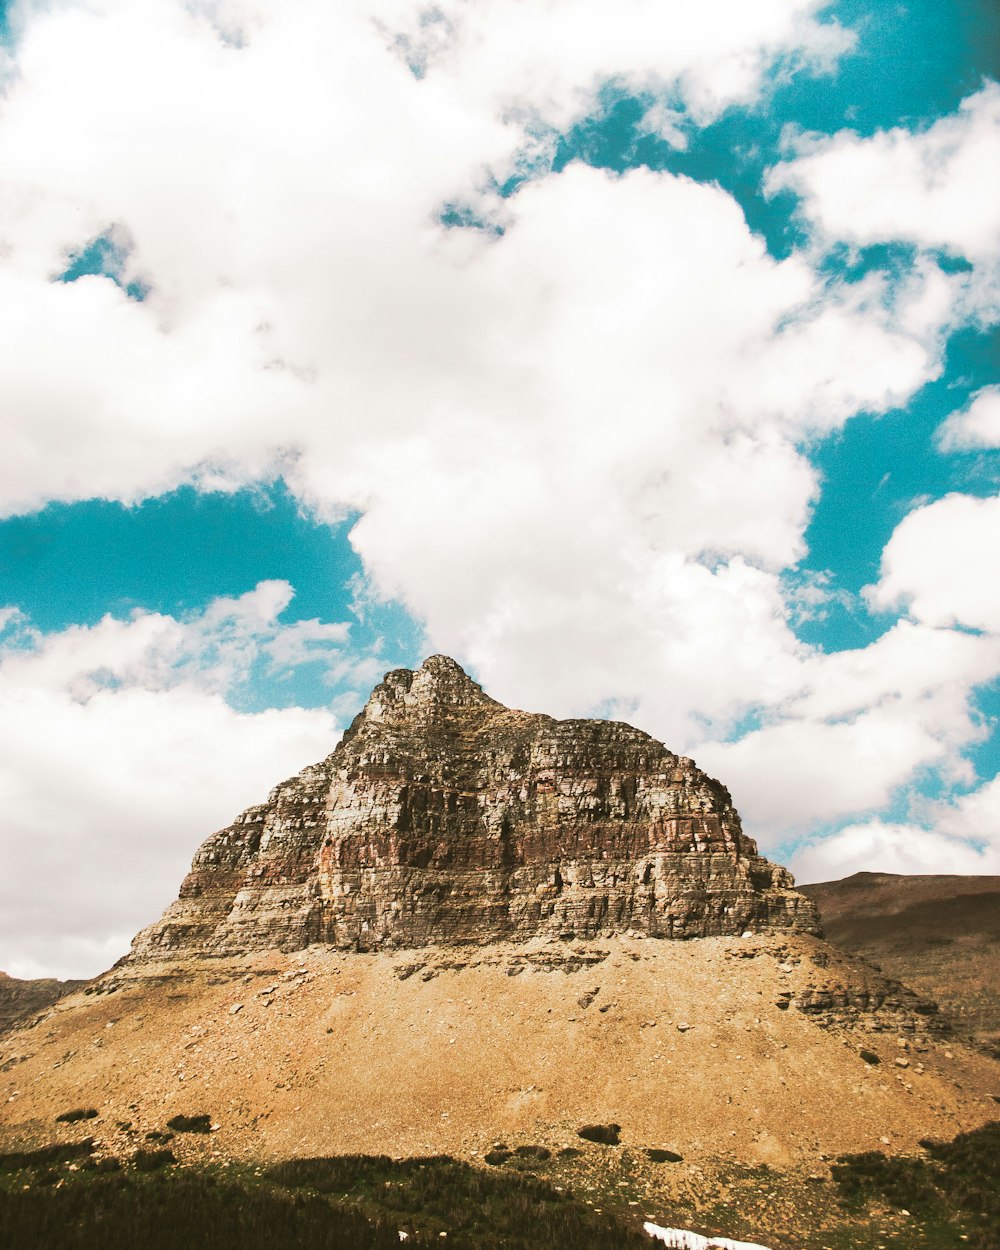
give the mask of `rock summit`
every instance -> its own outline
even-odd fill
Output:
[[[159,922],[137,935],[131,958],[157,960],[274,949],[292,951],[316,944],[354,951],[523,940],[541,936],[584,940],[626,932],[677,940],[780,930],[819,932],[814,904],[793,890],[791,874],[761,857],[742,827],[726,787],[646,734],[619,721],[560,719],[508,709],[491,698],[452,659],[433,655],[418,669],[388,672],[331,755],[274,788],[265,803],[250,808],[203,844],[176,900]]]

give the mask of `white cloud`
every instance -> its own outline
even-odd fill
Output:
[[[981,90],[963,100],[957,112],[918,132],[899,127],[864,138],[845,130],[831,137],[803,135],[792,140],[794,158],[775,167],[767,178],[769,191],[792,190],[803,199],[803,211],[826,239],[865,245],[891,240],[907,241],[926,249],[940,249],[982,263],[1000,260],[1000,84],[988,81]]]
[[[688,146],[688,139],[685,129],[685,114],[680,110],[671,108],[659,102],[647,109],[638,126],[639,132],[655,136],[678,150],[686,150]]]
[[[720,188],[641,170],[619,178],[579,165],[535,180],[506,202],[485,191],[489,172],[510,168],[538,120],[560,125],[593,105],[595,89],[610,77],[651,92],[670,82],[695,121],[758,92],[775,60],[826,64],[846,43],[842,31],[812,22],[815,4],[703,5],[694,16],[636,0],[628,11],[565,4],[444,6],[441,20],[420,25],[414,6],[385,6],[380,30],[349,6],[212,7],[229,40],[168,0],[91,7],[38,17],[22,43],[21,74],[0,124],[0,156],[8,181],[8,260],[0,265],[0,309],[10,309],[0,381],[19,420],[0,486],[9,510],[93,493],[130,500],[198,475],[240,481],[278,470],[320,515],[364,513],[352,536],[375,590],[397,596],[426,624],[432,645],[467,657],[502,697],[558,710],[627,705],[679,747],[796,688],[801,648],[786,624],[779,573],[798,559],[817,480],[800,443],[853,415],[895,406],[940,369],[935,326],[905,324],[877,282],[831,288],[799,257],[776,263]],[[133,246],[124,276],[151,284],[146,303],[131,303],[106,277],[51,284],[68,249],[114,223]],[[503,218],[504,235],[441,228],[435,215],[451,200]],[[419,30],[433,38],[422,80],[407,71],[389,31]]]
[[[996,777],[949,801],[927,804],[922,824],[894,824],[875,819],[846,827],[797,851],[791,865],[799,881],[805,882],[835,879],[859,871],[879,871],[897,873],[1000,874],[1000,777]]]
[[[612,77],[634,92],[676,91],[701,125],[713,119],[727,106],[755,101],[764,88],[768,70],[787,61],[819,73],[831,70],[839,57],[853,46],[854,36],[832,20],[818,21],[818,14],[830,6],[820,0],[773,0],[748,6],[736,0],[715,0],[683,9],[649,0],[624,0],[612,9],[598,0],[550,0],[530,5],[514,0],[483,0],[475,5],[447,0],[428,6],[405,0],[384,0],[378,10],[402,52],[431,77],[438,73],[454,79],[464,99],[493,112],[522,111],[562,129],[593,108],[597,89]]]
[[[940,803],[930,810],[937,828],[947,835],[974,840],[981,844],[991,844],[994,858],[1000,859],[1000,775],[974,790],[961,796],[949,803]]]
[[[204,611],[185,620],[144,611],[123,622],[107,617],[97,624],[40,636],[16,621],[0,653],[0,804],[3,808],[3,878],[0,887],[0,947],[6,971],[14,975],[93,975],[124,952],[131,937],[173,898],[198,843],[250,803],[262,800],[271,785],[332,751],[338,728],[329,710],[270,710],[254,714],[237,712],[225,701],[258,658],[284,665],[311,659],[318,653],[343,677],[345,627],[308,621],[284,626],[276,619],[291,597],[286,583],[269,582],[237,599],[215,599]],[[363,658],[361,680],[369,681],[371,663]]]
[[[698,762],[725,779],[750,831],[767,847],[816,826],[886,807],[920,769],[934,768],[952,783],[969,779],[969,767],[960,752],[983,735],[972,699],[975,688],[1000,673],[1000,644],[997,640],[900,622],[877,642],[863,649],[808,656],[798,668],[799,688],[766,713],[771,722],[731,743],[706,742],[694,749]]]
[[[965,407],[949,416],[938,429],[938,443],[943,451],[964,451],[991,448],[1000,448],[1000,386],[986,386],[974,393]]]
[[[914,825],[872,822],[849,826],[797,852],[789,865],[800,884],[839,879],[859,871],[869,871],[902,874],[968,874],[997,873],[1000,869],[1000,854],[995,846],[984,851],[939,832]]]
[[[864,593],[876,609],[889,610],[903,605],[915,619],[936,626],[962,626],[1000,634],[1000,582],[991,574],[1000,544],[1000,496],[977,498],[960,494],[952,494],[913,510],[897,526],[883,552],[880,581]]]

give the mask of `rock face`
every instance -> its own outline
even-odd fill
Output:
[[[819,932],[814,904],[793,890],[790,874],[756,854],[724,787],[647,735],[620,722],[554,719],[510,710],[493,700],[452,660],[435,655],[418,670],[389,672],[330,757],[274,788],[266,803],[249,809],[202,845],[177,899],[159,922],[137,935],[131,958],[154,959],[324,945],[353,950],[530,939],[537,936],[584,938],[631,930],[653,937],[681,939],[780,929]]]

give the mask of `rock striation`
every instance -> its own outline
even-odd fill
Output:
[[[451,659],[434,655],[418,669],[388,672],[331,756],[273,789],[266,803],[250,808],[202,845],[175,901],[160,921],[136,936],[131,959],[154,960],[276,949],[292,951],[316,944],[354,951],[523,940],[539,936],[583,940],[628,931],[652,937],[680,939],[779,930],[820,931],[815,906],[794,890],[790,873],[762,858],[744,833],[726,788],[646,734],[621,722],[547,717],[508,709],[491,698]]]

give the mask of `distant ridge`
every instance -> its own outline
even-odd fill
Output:
[[[842,880],[801,886],[800,890],[817,904],[828,939],[847,951],[869,958],[890,974],[938,1002],[950,1024],[1000,1055],[1000,876],[944,875],[900,875],[861,871]]]
[[[32,979],[17,979],[0,970],[0,1034],[49,1007],[60,998],[87,984],[85,980],[70,980],[62,981],[50,978]]]

